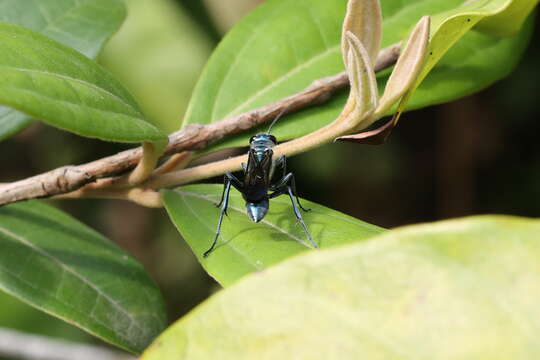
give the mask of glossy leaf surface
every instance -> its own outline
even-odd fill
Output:
[[[0,20],[20,25],[39,32],[77,50],[91,58],[95,58],[108,38],[119,28],[125,17],[126,13],[123,1],[119,0],[22,0],[0,0]],[[31,118],[24,114],[8,108],[0,107],[0,141],[13,135],[33,122]]]
[[[487,18],[480,21],[476,28],[478,30],[497,36],[512,36],[519,32],[524,22],[532,11],[538,4],[540,0],[515,0],[510,2],[505,10],[499,14]]]
[[[509,13],[515,17],[507,19],[518,24],[521,24],[526,13],[522,12],[517,13],[511,12],[516,5],[531,2],[531,0],[473,0],[464,3],[454,9],[433,16],[432,22],[431,37],[429,47],[429,54],[419,79],[420,82],[431,70],[454,44],[458,41],[475,25],[482,21],[488,21],[498,16],[502,16]],[[502,39],[498,36],[488,35],[486,37],[492,39]],[[477,78],[471,72],[470,79],[478,82]],[[478,36],[484,34],[484,32],[477,32]],[[533,9],[526,6],[529,11]]]
[[[74,50],[31,30],[10,23],[0,22],[0,103],[21,111],[28,115],[38,118],[52,125],[79,135],[113,141],[126,142],[134,142],[163,140],[165,135],[152,125],[145,121],[136,103],[126,90],[117,81],[98,65]]]
[[[39,309],[77,326],[102,339],[132,352],[140,352],[161,332],[167,322],[163,302],[160,292],[139,263],[105,238],[64,213],[52,207],[36,201],[3,206],[0,210],[0,289]]]
[[[314,251],[308,247],[308,240],[300,225],[296,221],[289,198],[283,195],[270,201],[270,210],[261,222],[255,223],[250,220],[246,213],[244,200],[236,190],[231,190],[228,217],[223,220],[222,234],[217,247],[207,258],[203,258],[203,254],[210,246],[213,240],[220,210],[214,205],[220,200],[223,185],[193,185],[163,192],[163,198],[169,215],[208,273],[226,287],[248,273],[259,271],[301,252]],[[313,210],[301,213],[315,241],[321,249],[357,241],[362,241],[379,234],[385,230],[320,205],[301,199],[303,206]]]
[[[196,88],[184,123],[210,123],[266,104],[294,93],[308,86],[313,80],[343,71],[340,47],[341,26],[345,12],[346,1],[306,0],[270,0],[260,6],[241,21],[225,38],[212,56]],[[484,32],[470,31],[446,55],[423,83],[408,105],[409,110],[452,100],[479,90],[508,74],[518,61],[529,38],[533,26],[530,21],[518,36],[502,39]],[[383,21],[383,47],[406,38],[413,25],[424,15],[440,14],[454,10],[461,4],[462,0],[389,0],[382,1]],[[319,128],[334,120],[341,110],[346,100],[346,94],[332,98],[329,104],[309,109],[278,122],[273,131],[278,138],[283,140],[300,136]],[[210,150],[232,146],[241,146],[247,143],[247,139],[261,128],[228,139],[214,145]],[[379,88],[381,92],[389,74],[385,72],[379,75]],[[485,0],[484,4],[499,0]]]
[[[218,293],[168,329],[143,355],[143,360],[242,359],[401,359],[505,359],[522,360],[539,358],[540,346],[536,335],[540,325],[540,312],[537,304],[540,297],[540,221],[500,216],[485,216],[395,229],[368,241],[301,255],[265,271],[245,278],[233,286]]]

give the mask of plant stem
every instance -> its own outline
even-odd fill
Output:
[[[168,144],[163,155],[171,155],[185,151],[201,150],[211,143],[230,135],[239,133],[271,120],[278,114],[282,112],[286,114],[311,106],[318,105],[329,100],[331,96],[340,90],[346,88],[349,84],[347,74],[343,72],[336,75],[315,80],[309,87],[297,93],[256,109],[206,125],[190,124],[182,129],[170,135]],[[18,181],[0,185],[0,205],[31,199],[48,197],[70,193],[100,179],[118,175],[135,168],[142,158],[142,147],[129,150],[79,166],[66,166],[42,174]],[[238,157],[211,164],[204,165],[191,169],[182,170],[182,184],[206,177],[214,176],[229,171],[238,169],[242,157]],[[394,65],[399,56],[400,42],[387,47],[380,52],[376,62],[375,70],[380,71]],[[169,174],[163,174],[164,180],[156,180],[155,176],[150,178],[145,186],[152,184],[165,184],[174,185]],[[282,152],[284,144],[275,149]],[[298,153],[290,148],[290,154]],[[319,134],[322,129],[312,134]],[[294,140],[289,143],[294,144]]]

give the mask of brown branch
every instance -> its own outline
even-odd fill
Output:
[[[300,92],[262,107],[206,125],[190,124],[171,135],[164,155],[170,155],[185,151],[191,151],[203,149],[209,144],[230,135],[239,133],[270,120],[283,111],[290,113],[307,107],[324,103],[335,93],[348,86],[348,78],[345,72],[336,75],[316,80],[308,87]],[[129,150],[79,166],[65,166],[39,175],[15,182],[0,185],[0,205],[31,199],[49,197],[71,192],[99,179],[119,175],[136,167],[142,157],[142,149],[140,147]],[[400,42],[381,50],[374,70],[379,71],[394,65],[399,55]]]

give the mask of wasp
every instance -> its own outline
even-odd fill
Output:
[[[283,110],[274,120],[266,132],[255,135],[250,138],[247,164],[242,162],[243,176],[242,181],[231,173],[226,173],[224,177],[224,186],[220,202],[216,206],[221,208],[216,233],[211,246],[202,256],[206,257],[215,249],[221,230],[223,216],[227,214],[231,186],[238,190],[242,195],[246,203],[246,211],[249,218],[256,223],[260,222],[268,212],[271,199],[281,195],[288,195],[291,201],[294,215],[301,225],[309,241],[314,248],[318,247],[312,238],[299,210],[310,211],[302,206],[297,195],[294,174],[287,171],[285,156],[273,157],[273,149],[277,144],[276,136],[270,135],[270,129],[284,112]],[[276,180],[272,181],[276,172],[280,167],[282,171],[281,177]]]

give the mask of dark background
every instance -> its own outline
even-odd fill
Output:
[[[540,26],[537,25],[531,43],[520,64],[510,76],[481,92],[454,102],[406,113],[387,144],[380,146],[359,145],[346,143],[329,145],[289,159],[289,167],[295,171],[300,196],[385,228],[477,214],[506,214],[530,217],[540,217],[540,148],[538,141],[540,122],[537,115],[540,89]],[[227,16],[213,16],[223,10],[210,6],[208,11],[201,1],[183,0],[168,4],[159,11],[174,12],[182,28],[174,28],[182,42],[174,46],[154,42],[151,34],[153,27],[145,28],[143,24],[152,23],[150,12],[134,9],[141,0],[132,0],[131,15],[140,19],[127,24],[118,37],[112,40],[100,60],[132,90],[155,121],[168,131],[175,130],[188,101],[190,92],[207,57],[226,29],[258,1],[250,0],[230,1]],[[219,288],[202,270],[184,242],[167,219],[164,210],[150,210],[127,202],[103,200],[79,200],[54,202],[85,223],[103,233],[139,259],[164,291],[172,321],[176,319]],[[15,137],[0,143],[0,182],[24,178],[62,165],[86,162],[120,151],[124,146],[85,139],[36,123]],[[86,334],[36,311],[5,295],[0,295],[0,325],[82,341],[89,340]],[[170,63],[157,64],[151,59],[133,56],[144,42],[167,54]],[[170,107],[163,106],[165,91],[172,92],[178,101],[166,100]],[[171,72],[177,72],[181,83],[168,83]]]

